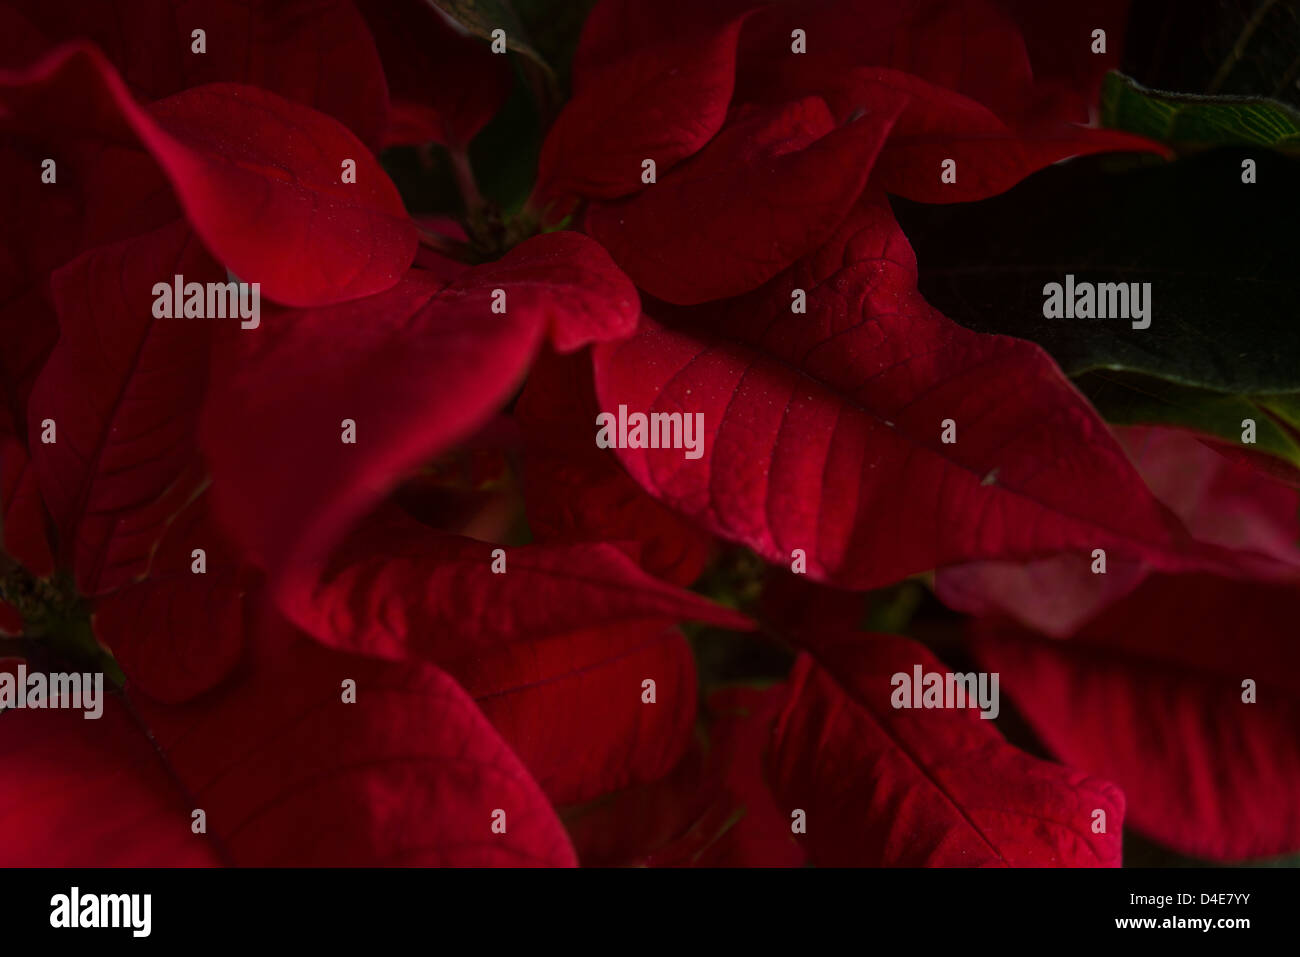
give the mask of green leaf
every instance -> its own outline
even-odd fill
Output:
[[[1300,394],[1262,397],[1260,405],[1273,414],[1290,428],[1300,430]]]
[[[1224,394],[1189,388],[1149,377],[1107,372],[1090,372],[1075,382],[1108,422],[1124,425],[1164,425],[1176,427],[1193,427],[1200,433],[1234,444],[1241,444],[1244,420],[1251,419],[1256,423],[1256,444],[1244,447],[1271,456],[1300,471],[1300,436],[1270,414],[1274,402],[1289,403],[1300,413],[1300,396],[1256,397]]]
[[[1243,418],[1256,420],[1256,450],[1300,470],[1300,289],[1294,212],[1300,208],[1300,160],[1256,150],[1257,182],[1242,183],[1240,150],[1216,150],[1157,165],[1104,157],[1077,160],[1042,171],[1007,193],[979,203],[929,206],[893,199],[895,211],[918,256],[920,289],[933,306],[970,329],[1028,339],[1043,346],[1111,422],[1185,427],[1239,445]],[[1150,327],[1137,329],[1129,319],[1044,318],[1045,285],[1064,284],[1069,273],[1076,283],[1150,283]]]
[[[1146,136],[1172,145],[1182,150],[1200,149],[1219,146],[1261,146],[1294,154],[1300,153],[1300,112],[1280,102],[1262,97],[1206,96],[1165,92],[1148,89],[1131,78],[1112,72],[1105,79],[1102,90],[1101,117],[1102,125]]]
[[[1044,170],[1003,195],[977,203],[927,206],[894,199],[894,209],[919,258],[920,290],[935,307],[959,323],[982,332],[1008,334],[1040,343],[1072,377],[1094,370],[1120,370],[1222,393],[1245,396],[1300,392],[1300,271],[1297,267],[1295,213],[1300,207],[1300,162],[1274,153],[1259,152],[1256,184],[1242,184],[1240,153],[1214,150],[1174,162],[1110,172],[1105,158],[1080,159]],[[1044,318],[1044,286],[1064,282],[1069,273],[1079,282],[1151,283],[1151,327],[1137,330],[1125,319]]]
[[[1300,74],[1300,17],[1294,3],[1269,0],[1139,0],[1130,4],[1130,14],[1125,32],[1123,59],[1126,73],[1151,88],[1214,95],[1270,96],[1300,108],[1300,89],[1295,82]]]

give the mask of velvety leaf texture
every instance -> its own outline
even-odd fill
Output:
[[[1300,824],[1296,796],[1300,781],[1300,756],[1294,736],[1299,706],[1292,621],[1298,594],[1295,587],[1251,586],[1204,578],[1161,577],[1148,582],[1067,642],[1051,641],[993,622],[979,625],[971,647],[983,667],[1000,671],[1007,696],[1051,751],[1071,765],[1113,779],[1127,795],[1129,822],[1144,834],[1182,853],[1216,861],[1238,861],[1294,853],[1300,846]],[[1254,682],[1257,698],[1246,701],[1246,679]]]
[[[780,107],[756,108],[725,129],[700,152],[661,182],[626,200],[592,205],[586,227],[645,292],[672,303],[692,304],[745,292],[764,282],[829,237],[863,189],[869,170],[904,102],[901,98],[888,99],[862,118],[838,128],[825,102],[814,96]],[[691,267],[706,256],[712,267],[705,272]]]
[[[1300,152],[1300,112],[1283,103],[1265,98],[1215,97],[1171,93],[1152,90],[1121,74],[1110,74],[1102,87],[1102,120],[1108,126],[1134,132],[1184,148],[1208,148],[1220,146],[1264,146],[1288,153]]]
[[[480,427],[515,390],[544,336],[563,349],[626,333],[636,320],[637,292],[598,246],[580,235],[555,233],[534,238],[498,262],[476,267],[449,284],[424,270],[411,270],[395,288],[377,296],[330,308],[276,313],[256,335],[235,333],[216,361],[220,374],[207,402],[203,445],[214,475],[218,509],[236,537],[277,580],[309,570],[406,472]],[[345,420],[356,424],[356,444],[344,443]],[[312,410],[308,428],[301,416],[305,405]],[[257,471],[246,468],[248,460],[264,463]]]
[[[683,586],[692,584],[702,572],[712,553],[712,536],[656,500],[625,473],[612,450],[599,449],[592,440],[597,413],[589,356],[581,354],[570,356],[542,355],[534,366],[514,411],[523,428],[525,449],[524,492],[530,527],[535,539],[546,542],[629,541],[640,543],[638,561],[650,573]],[[572,494],[575,486],[584,490],[580,500]]]
[[[95,48],[77,44],[61,47],[23,73],[0,73],[0,100],[14,115],[23,134],[36,142],[87,138],[121,146],[142,146],[162,168],[197,233],[217,258],[245,282],[262,282],[267,297],[296,306],[320,305],[378,292],[393,286],[415,255],[416,231],[395,188],[364,145],[338,121],[255,87],[223,82],[189,89],[142,109],[131,98],[115,71]],[[57,126],[56,118],[74,109],[88,118],[76,131]],[[356,183],[343,182],[345,159],[356,164]]]
[[[133,688],[160,702],[175,703],[187,701],[217,684],[233,671],[242,655],[246,638],[252,627],[252,598],[258,586],[257,574],[240,563],[209,514],[210,493],[205,493],[170,524],[151,559],[148,578],[110,593],[95,603],[95,631],[112,652]]]
[[[0,867],[1079,867],[1300,862],[1300,700],[1294,620],[1300,597],[1300,333],[1296,333],[1297,41],[1294,10],[1267,0],[382,0],[0,0]]]
[[[56,272],[52,279],[54,302],[60,321],[60,338],[35,385],[29,403],[29,434],[41,436],[44,422],[53,420],[56,441],[31,443],[33,462],[44,499],[57,526],[62,562],[74,570],[81,592],[91,596],[141,577],[165,524],[197,490],[199,479],[195,432],[205,387],[212,325],[198,319],[154,319],[154,282],[180,274],[193,283],[224,281],[224,272],[208,256],[185,223],[179,221],[154,233],[89,252]]]
[[[974,710],[905,710],[892,707],[893,674],[943,670],[924,647],[894,636],[856,634],[819,640],[813,657],[801,657],[791,678],[791,700],[776,722],[770,758],[771,784],[781,803],[807,811],[807,847],[812,861],[821,865],[938,866],[1118,866],[1124,798],[1114,785],[1031,757],[1009,746],[992,726]],[[1105,833],[1094,833],[1095,811],[1104,812]]]
[[[546,139],[540,161],[539,188],[543,195],[569,192],[610,200],[640,190],[643,159],[654,159],[658,172],[665,172],[703,147],[722,128],[734,83],[736,45],[743,20],[738,18],[718,29],[690,31],[685,36],[635,52],[630,58],[586,73]]]
[[[748,627],[746,617],[647,575],[623,551],[609,544],[515,546],[496,556],[490,544],[438,533],[393,510],[366,519],[339,547],[313,589],[286,595],[289,616],[322,641],[346,649],[389,658],[420,657],[443,662],[573,630],[631,621],[667,618],[702,620],[725,627]]]
[[[573,851],[545,796],[467,696],[446,675],[429,666],[384,664],[327,652],[278,625],[278,635],[260,634],[242,680],[181,709],[134,701],[132,717],[123,702],[110,698],[101,721],[84,721],[79,711],[17,711],[0,719],[0,749],[7,771],[0,789],[0,819],[25,821],[20,840],[5,842],[0,857],[9,865],[50,863],[49,848],[63,848],[67,863],[172,865],[218,861],[255,866],[404,865],[572,865]],[[41,742],[62,741],[59,754],[84,756],[79,766],[53,759]],[[206,811],[207,836],[191,833],[191,805]],[[85,814],[85,788],[93,786],[102,814]],[[492,833],[493,814],[506,813],[507,834]],[[343,702],[343,681],[356,682],[356,703]],[[63,797],[38,808],[33,802],[50,792]],[[80,786],[65,787],[73,772]]]
[[[1177,564],[1170,551],[1187,535],[1147,491],[1104,425],[1042,352],[1026,341],[972,334],[936,314],[915,292],[915,263],[888,210],[877,202],[860,206],[829,244],[746,299],[664,318],[711,329],[697,334],[644,319],[636,337],[595,350],[596,386],[603,409],[703,412],[705,433],[703,457],[687,460],[680,450],[624,448],[618,452],[628,472],[650,492],[718,534],[744,543],[772,561],[788,563],[795,548],[805,551],[809,575],[849,587],[872,587],[963,557],[1025,557],[1042,552],[1112,546],[1120,552]],[[795,288],[808,293],[807,316],[789,311]],[[956,423],[957,442],[942,442],[945,419]]]
[[[375,46],[355,6],[346,0],[124,0],[88,6],[67,0],[9,0],[35,32],[25,42],[24,56],[0,61],[0,67],[30,66],[37,52],[49,44],[81,38],[94,42],[120,72],[133,97],[146,103],[194,86],[223,81],[255,85],[335,117],[372,148],[378,144],[388,103],[384,74]],[[204,53],[193,53],[195,27],[204,29]],[[346,71],[330,69],[336,62],[349,64]]]

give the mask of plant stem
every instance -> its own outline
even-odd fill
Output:
[[[453,173],[464,202],[468,216],[472,219],[477,212],[483,208],[485,202],[478,188],[466,150],[459,149],[447,151],[450,157]]]

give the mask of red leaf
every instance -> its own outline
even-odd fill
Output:
[[[1029,56],[1015,21],[986,0],[899,0],[866,6],[854,0],[804,0],[772,4],[753,21],[742,42],[736,101],[776,101],[795,96],[827,93],[854,67],[878,66],[909,73],[1001,112],[1017,113],[1034,98]],[[807,54],[792,53],[792,30],[801,28],[806,34]]]
[[[935,571],[935,595],[952,609],[977,617],[1006,615],[1056,638],[1069,637],[1102,609],[1125,597],[1138,587],[1151,569],[1143,560],[1108,556],[1104,574],[1092,571],[1098,561],[1086,553],[1070,552],[1026,561],[983,561],[943,567]]]
[[[812,578],[854,588],[872,588],[962,557],[1015,557],[1100,547],[1172,563],[1187,534],[1150,495],[1099,418],[1040,348],[1025,341],[968,332],[930,309],[915,291],[915,260],[887,208],[878,202],[859,207],[830,243],[750,296],[696,310],[664,312],[677,324],[712,330],[705,334],[668,329],[645,317],[636,337],[594,350],[597,394],[604,410],[693,412],[704,415],[703,457],[688,460],[680,449],[619,449],[619,457],[633,478],[657,498],[718,534],[747,545],[769,560],[785,564],[802,548]],[[807,292],[807,315],[791,314],[792,289]],[[957,442],[941,442],[945,419],[955,420]]]
[[[36,475],[28,456],[26,447],[15,433],[7,413],[0,406],[0,551],[22,564],[36,577],[45,577],[53,571],[53,562],[46,536],[44,507],[41,501]]]
[[[484,427],[402,482],[393,492],[391,500],[419,522],[440,531],[488,542],[505,542],[514,540],[523,510],[522,494],[516,473],[521,441],[518,423],[505,413],[492,417]]]
[[[355,519],[369,510],[407,471],[475,431],[503,404],[520,381],[545,332],[563,350],[597,339],[625,335],[636,321],[637,292],[596,244],[574,232],[539,236],[517,247],[501,261],[476,267],[448,285],[420,270],[412,271],[393,289],[378,296],[326,309],[277,312],[258,331],[234,334],[221,355],[203,426],[204,446],[214,476],[218,507],[235,539],[277,578],[322,559]],[[348,418],[356,423],[356,445],[342,443],[341,423]],[[496,288],[506,292],[506,312],[498,315],[492,307]]]
[[[242,654],[250,622],[249,594],[256,586],[256,577],[234,557],[208,512],[208,494],[189,506],[167,529],[151,561],[147,579],[107,595],[94,604],[94,625],[97,636],[109,648],[128,679],[128,686],[164,703],[184,702],[215,686],[233,670]]]
[[[575,87],[584,86],[640,49],[670,44],[683,36],[724,30],[727,24],[763,6],[764,0],[712,0],[702,3],[692,0],[598,0],[584,21],[578,47],[573,56],[572,71]]]
[[[873,171],[873,183],[888,193],[921,202],[940,203],[976,201],[1006,191],[1034,172],[1073,156],[1116,151],[1156,152],[1171,156],[1167,148],[1145,138],[1116,130],[1092,129],[1052,119],[1005,122],[982,104],[910,75],[883,69],[856,70],[828,100],[839,116],[863,109],[872,110],[906,96],[907,105],[897,120]],[[953,182],[943,182],[944,162],[955,162]]]
[[[557,804],[576,803],[665,775],[674,767],[691,742],[695,717],[696,681],[692,651],[680,631],[659,621],[618,623],[554,637],[517,641],[484,654],[475,653],[473,640],[465,641],[463,657],[445,666],[471,696],[529,770],[550,799]],[[645,702],[645,680],[654,680],[655,701]],[[472,639],[463,622],[459,626],[464,638]]]
[[[333,653],[282,630],[258,637],[240,678],[182,708],[135,701],[140,727],[133,727],[118,699],[111,697],[101,721],[86,721],[75,711],[14,710],[0,717],[0,757],[6,769],[0,785],[0,863],[14,864],[153,865],[220,861],[244,866],[573,864],[573,852],[554,813],[532,779],[464,693],[442,672],[421,663],[388,664]],[[205,811],[207,839],[191,834],[191,810]],[[506,834],[492,833],[493,811],[505,810]],[[356,703],[342,702],[344,680],[356,681]]]
[[[548,134],[540,156],[537,193],[541,201],[567,192],[606,200],[641,191],[643,159],[654,159],[659,176],[699,150],[722,128],[731,96],[735,72],[736,45],[744,16],[708,29],[686,29],[680,36],[633,50],[627,55],[600,67],[584,69],[572,97]]]
[[[1139,831],[1184,854],[1219,861],[1237,861],[1300,851],[1300,756],[1294,729],[1300,725],[1300,696],[1294,623],[1300,595],[1296,588],[1240,584],[1203,576],[1152,578],[1067,642],[1041,639],[1006,624],[980,623],[971,641],[982,666],[1000,671],[1006,693],[1040,738],[1062,760],[1115,781],[1127,795],[1129,822]],[[1256,682],[1257,702],[1244,703],[1243,680]]]
[[[365,654],[399,659],[422,658],[439,663],[473,696],[553,800],[570,804],[667,773],[686,747],[694,717],[695,682],[693,657],[681,634],[664,621],[701,620],[724,627],[750,628],[745,617],[645,575],[622,551],[608,544],[569,546],[525,545],[496,552],[492,545],[435,532],[390,507],[365,520],[337,550],[316,586],[282,593],[281,602],[292,619],[324,643]],[[643,701],[645,679],[655,681],[655,702]]]
[[[995,0],[1018,25],[1029,56],[1035,83],[1040,93],[1049,98],[1055,115],[1081,122],[1088,122],[1090,110],[1097,105],[1101,81],[1107,71],[1120,68],[1122,50],[1127,29],[1129,0],[1096,0],[1087,4],[1045,4],[1037,0]],[[1093,32],[1098,29],[1106,31],[1105,53],[1095,53]]]
[[[205,320],[153,318],[153,284],[179,274],[198,283],[225,279],[221,270],[204,251],[184,222],[178,221],[151,234],[86,253],[54,274],[51,283],[62,335],[33,388],[28,410],[33,466],[59,536],[59,563],[73,570],[82,595],[95,595],[142,576],[162,528],[198,488],[196,426],[206,380],[211,327]],[[53,420],[55,442],[40,441],[46,420]]]
[[[1214,566],[1220,574],[1235,573],[1233,577],[1283,582],[1300,580],[1300,491],[1277,482],[1243,462],[1226,458],[1187,433],[1172,429],[1129,427],[1114,430],[1153,493],[1176,513],[1196,539],[1226,548],[1236,567],[1225,562]],[[1067,553],[1026,563],[981,562],[938,569],[935,578],[935,591],[948,606],[975,615],[1007,614],[1031,628],[1058,638],[1067,637],[1101,610],[1131,592],[1154,569],[1147,562],[1108,558],[1105,574],[1094,574],[1091,556]]]
[[[814,864],[829,866],[1119,866],[1120,838],[1125,799],[1112,784],[1033,758],[1008,745],[990,723],[971,710],[896,710],[891,704],[893,674],[947,670],[922,646],[900,637],[849,633],[818,639],[815,659],[803,655],[791,676],[792,694],[774,729],[769,772],[779,805],[805,810],[807,835],[800,838]],[[1104,810],[1106,833],[1093,833],[1094,811]]]
[[[652,855],[649,862],[658,865],[690,863],[695,866],[739,867],[791,867],[805,865],[808,856],[791,829],[791,816],[779,806],[769,788],[764,770],[773,724],[789,697],[789,687],[784,684],[763,690],[743,687],[724,688],[710,696],[710,754],[716,774],[721,774],[720,796],[714,799],[708,811],[684,838]],[[713,834],[704,823],[722,820],[722,831]]]
[[[7,867],[112,866],[210,866],[220,863],[217,847],[190,832],[190,810],[151,743],[116,697],[106,694],[103,713],[99,720],[85,720],[78,710],[9,710],[0,716],[0,757],[6,772],[0,779],[0,863]]]
[[[50,298],[49,273],[90,248],[143,234],[176,220],[181,213],[164,178],[147,154],[133,147],[89,140],[51,144],[39,150],[19,137],[0,136],[0,207],[6,211],[7,228],[0,236],[0,336],[6,347],[0,351],[0,380],[13,414],[25,425],[27,397],[59,334],[58,322]],[[57,180],[53,183],[42,182],[44,157],[57,161]],[[10,125],[0,119],[0,129]]]
[[[583,865],[589,866],[696,866],[700,867],[799,866],[806,858],[790,829],[790,817],[778,810],[763,778],[764,753],[775,716],[785,701],[787,688],[783,685],[761,691],[743,687],[726,688],[709,696],[709,747],[692,749],[672,773],[652,783],[610,795],[606,800],[569,811],[565,819]]]
[[[29,65],[50,43],[84,38],[94,43],[116,67],[134,98],[147,102],[207,83],[230,81],[261,87],[338,119],[372,147],[378,145],[387,104],[387,92],[379,57],[365,23],[349,0],[181,0],[124,0],[87,6],[72,0],[6,0],[20,9],[30,25],[37,27],[45,42],[28,39],[21,50],[0,58],[0,65],[11,68]],[[193,29],[205,31],[205,53],[193,53]]]
[[[429,530],[397,509],[385,509],[360,524],[332,555],[316,583],[296,583],[281,594],[285,612],[296,623],[324,643],[341,649],[392,659],[424,658],[449,668],[457,661],[498,651],[577,630],[652,620],[696,620],[747,631],[751,624],[745,616],[645,574],[624,552],[610,544],[526,545],[504,549],[504,572],[494,572],[494,545]]]
[[[359,5],[379,49],[392,100],[383,146],[436,142],[462,151],[502,106],[514,80],[507,57],[492,54],[484,41],[453,31],[428,0],[364,0]]]
[[[144,147],[162,168],[196,231],[216,257],[245,282],[260,282],[267,297],[293,305],[320,305],[379,292],[392,286],[413,259],[418,238],[394,186],[363,144],[336,120],[257,88],[224,83],[190,89],[153,104],[147,112],[135,105],[115,71],[95,48],[76,43],[57,50],[28,71],[16,74],[0,72],[0,106],[10,112],[7,122],[35,145],[64,146],[88,139],[104,146]],[[356,162],[356,183],[342,183],[343,160]],[[64,122],[69,115],[79,116],[77,125]]]
[[[751,110],[727,126],[704,150],[649,188],[625,200],[591,205],[586,226],[642,290],[672,303],[691,304],[745,292],[761,284],[830,237],[863,188],[875,158],[905,100],[885,104],[853,122],[838,129],[825,102],[814,96],[784,106]]]
[[[16,277],[11,282],[0,276],[0,338],[7,346],[0,354],[0,405],[4,405],[4,413],[25,419],[24,411],[31,388],[58,336],[57,321],[39,286]],[[5,251],[0,248],[0,259]]]
[[[583,353],[562,358],[545,353],[534,365],[514,410],[523,429],[525,447],[524,490],[529,527],[537,541],[552,543],[634,541],[641,546],[639,561],[649,573],[679,585],[688,586],[700,576],[712,552],[712,537],[653,498],[625,473],[612,452],[595,446],[594,427],[597,412],[589,357]],[[574,496],[574,489],[582,489],[581,497]]]
[[[1249,568],[1257,574],[1274,578],[1293,577],[1300,566],[1300,490],[1277,481],[1244,461],[1226,456],[1198,439],[1195,434],[1174,429],[1121,426],[1115,430],[1125,450],[1151,488],[1184,522],[1195,538],[1243,553],[1243,560],[1252,559]]]
[[[851,0],[772,5],[754,19],[742,38],[736,102],[778,102],[797,95],[823,95],[839,121],[904,96],[908,102],[878,160],[873,178],[884,191],[922,202],[941,203],[978,200],[1004,191],[1038,169],[1075,155],[1124,150],[1168,152],[1156,143],[1129,134],[1074,125],[1088,121],[1102,74],[1122,39],[1124,15],[1110,2],[1105,10],[1066,11],[1062,5],[998,4],[981,0],[904,0],[866,10]],[[1091,53],[1091,31],[1102,26],[1113,35],[1106,57]],[[809,53],[791,53],[791,31],[805,30]],[[941,181],[942,162],[956,161],[956,182]],[[1034,47],[1028,50],[1019,22],[1029,23]]]

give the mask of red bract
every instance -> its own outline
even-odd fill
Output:
[[[1052,752],[1072,765],[1114,780],[1127,795],[1130,822],[1140,831],[1183,853],[1213,860],[1232,861],[1294,853],[1300,845],[1300,756],[1294,734],[1300,714],[1293,621],[1300,593],[1294,586],[1245,585],[1212,578],[1164,576],[1152,579],[1067,641],[1051,641],[994,620],[977,625],[971,648],[983,666],[1000,671],[1007,695]]]
[[[237,558],[210,514],[210,493],[206,493],[171,522],[151,558],[147,577],[102,596],[94,605],[95,632],[112,651],[132,687],[160,703],[182,703],[217,685],[232,672],[242,657],[253,621],[260,576]]]
[[[338,548],[319,581],[281,597],[290,617],[321,642],[373,656],[434,661],[450,673],[475,699],[556,802],[571,803],[662,775],[672,767],[689,739],[694,718],[695,678],[689,647],[671,622],[696,619],[724,627],[747,628],[745,617],[649,577],[622,551],[609,545],[535,545],[496,550],[489,544],[435,532],[394,509],[367,518]]]
[[[529,9],[530,39],[506,6],[451,3],[473,37],[426,0],[217,0],[205,4],[134,0],[75,12],[64,0],[0,3],[0,383],[0,653],[6,671],[104,672],[103,718],[23,706],[0,715],[0,864],[205,865],[1116,866],[1126,814],[1140,832],[1181,852],[1228,861],[1300,851],[1297,701],[1287,623],[1298,593],[1297,491],[1262,478],[1256,460],[1169,430],[1112,430],[1038,345],[957,326],[920,297],[916,259],[886,196],[939,203],[988,198],[1060,159],[1108,150],[1160,151],[1147,140],[1090,126],[1102,71],[1118,62],[1126,3],[1108,0],[1085,11],[1015,0],[599,1],[585,24],[570,74],[552,57],[571,40]],[[990,701],[900,701],[898,677],[959,676],[901,628],[996,670],[970,676]],[[256,315],[196,316],[180,307],[185,282],[256,294]],[[911,576],[935,570],[934,593],[979,619],[966,636]],[[628,415],[666,414],[654,441],[627,440]],[[1031,728],[1063,766],[1018,750]],[[551,99],[572,75],[573,97],[556,118]],[[1020,713],[995,726],[1001,691]],[[515,175],[537,156],[532,192]]]
[[[883,189],[929,203],[980,199],[1006,190],[1030,173],[1070,156],[1106,151],[1163,149],[1141,137],[1080,126],[1080,91],[1060,82],[1070,72],[1091,98],[1100,71],[1080,65],[1094,38],[1069,17],[1034,16],[1035,60],[1044,57],[1044,37],[1050,34],[1070,65],[1039,87],[1016,18],[984,0],[920,0],[867,6],[846,0],[805,3],[674,5],[671,11],[637,0],[604,0],[589,17],[575,61],[575,95],[544,145],[539,206],[561,195],[606,201],[592,204],[586,226],[647,293],[674,303],[693,303],[751,290],[825,239],[861,190],[869,172]],[[1113,4],[1102,19],[1117,38],[1096,64],[1112,64],[1124,14]]]
[[[672,772],[654,783],[616,793],[605,802],[575,809],[564,816],[582,864],[596,866],[801,866],[807,857],[790,828],[790,817],[777,807],[765,781],[764,764],[773,720],[788,696],[788,689],[783,685],[762,690],[739,687],[723,688],[708,699],[708,746],[690,750]]]
[[[0,563],[6,555],[29,568],[37,576],[48,575],[53,567],[43,525],[44,516],[40,506],[38,485],[24,445],[13,429],[6,410],[0,405]],[[0,635],[19,635],[23,629],[23,619],[20,610],[0,597]]]
[[[50,280],[61,335],[33,388],[28,407],[28,434],[42,439],[31,443],[33,465],[58,536],[61,565],[73,570],[80,592],[97,595],[141,576],[165,524],[195,492],[201,480],[195,431],[205,388],[212,326],[202,321],[156,320],[152,310],[154,282],[180,272],[191,282],[222,281],[226,277],[182,221],[113,246],[98,247],[56,271]]]
[[[485,422],[518,385],[544,336],[563,349],[625,334],[636,320],[637,292],[595,243],[571,232],[534,237],[498,262],[475,267],[450,283],[413,269],[396,287],[376,297],[329,308],[276,313],[255,333],[234,333],[219,358],[205,416],[204,445],[215,478],[218,506],[237,539],[279,581],[307,574],[344,532],[410,469],[468,435]],[[349,421],[355,426],[355,445],[342,441]]]
[[[1003,192],[1030,175],[1067,157],[1116,151],[1165,152],[1155,143],[1121,131],[1093,129],[1064,123],[1011,124],[980,103],[922,79],[892,70],[860,69],[849,73],[827,100],[845,116],[905,97],[907,104],[896,121],[872,174],[874,183],[887,192],[920,202],[939,203],[975,201]],[[951,164],[951,180],[944,180],[945,164]]]
[[[807,847],[812,862],[824,865],[941,866],[1118,866],[1124,798],[1112,784],[1035,759],[1013,748],[975,711],[903,711],[891,707],[892,675],[939,670],[939,663],[921,645],[893,636],[859,634],[818,637],[813,657],[802,657],[791,676],[791,700],[776,722],[771,759],[772,788],[783,804],[807,812]]]
[[[461,35],[451,28],[428,0],[363,0],[359,6],[379,49],[391,99],[383,145],[438,143],[462,151],[499,109],[510,90],[512,76],[508,59],[491,53],[482,40]]]
[[[550,542],[631,541],[641,545],[638,561],[652,574],[681,585],[691,585],[704,569],[712,550],[712,536],[647,494],[620,466],[613,452],[595,447],[590,432],[598,414],[588,355],[568,356],[543,355],[533,366],[526,386],[515,406],[515,414],[523,429],[525,446],[524,491],[530,527],[537,540]],[[573,495],[575,487],[583,490],[580,499]]]
[[[1266,473],[1225,457],[1190,434],[1170,429],[1130,427],[1116,430],[1119,438],[1152,491],[1176,513],[1197,540],[1223,547],[1227,552],[1217,570],[1246,580],[1300,582],[1300,492],[1270,479]],[[936,592],[949,606],[977,616],[1007,615],[1032,628],[1057,637],[1067,637],[1104,608],[1134,590],[1153,570],[1151,563],[1121,556],[1107,560],[1103,575],[1095,572],[1096,560],[1089,554],[1062,554],[1025,563],[983,562],[937,569],[935,580]]]
[[[669,327],[644,318],[636,337],[595,349],[596,387],[603,409],[698,410],[705,416],[704,454],[695,461],[672,449],[622,448],[617,451],[628,472],[648,491],[716,533],[742,542],[772,561],[788,565],[802,549],[810,576],[849,587],[872,588],[962,557],[1025,557],[1067,548],[1090,552],[1096,546],[1172,564],[1187,534],[1152,497],[1102,422],[1046,355],[1031,342],[971,333],[934,312],[915,291],[916,261],[886,206],[879,200],[859,206],[830,242],[749,296],[692,310],[661,312]],[[796,289],[807,295],[807,315],[790,310]],[[947,422],[953,423],[955,442],[942,441]]]
[[[38,483],[24,444],[14,430],[6,412],[0,408],[0,546],[5,554],[20,562],[35,575],[42,577],[50,573],[53,566],[45,531]]]
[[[742,45],[738,97],[742,100],[773,100],[831,89],[856,67],[879,66],[905,72],[1001,111],[1018,111],[1032,98],[1033,84],[1028,55],[1017,23],[987,0],[904,0],[867,6],[845,0],[770,3],[755,20]],[[805,34],[807,53],[796,53],[793,44],[796,29]]]
[[[329,652],[280,624],[257,635],[240,681],[187,706],[169,707],[109,697],[103,720],[87,721],[76,711],[21,711],[6,715],[0,726],[0,754],[7,770],[0,788],[0,821],[7,825],[0,860],[6,865],[71,863],[169,865],[218,862],[251,865],[561,865],[573,863],[573,852],[558,820],[530,776],[463,691],[437,668],[416,663],[386,664]],[[497,812],[504,813],[505,834],[491,830]],[[205,834],[193,834],[198,810],[203,811]],[[355,703],[345,701],[345,682],[355,682]]]
[[[558,805],[586,801],[635,784],[658,779],[671,770],[692,741],[695,719],[696,675],[690,647],[680,631],[666,621],[630,621],[516,642],[482,654],[466,652],[449,660],[446,667],[519,756],[550,799]]]
[[[293,305],[319,305],[378,292],[393,286],[415,255],[416,232],[395,189],[364,145],[335,120],[262,90],[237,84],[212,84],[178,93],[144,110],[134,103],[114,70],[94,47],[74,44],[53,53],[24,73],[0,73],[0,103],[8,110],[7,125],[34,146],[73,151],[144,148],[158,163],[195,229],[211,252],[245,282],[260,282],[267,297]],[[355,165],[355,182],[344,181],[348,162]],[[82,119],[74,126],[63,119],[74,112]]]
[[[1034,80],[1040,96],[1060,117],[1085,122],[1091,119],[1090,110],[1095,107],[1101,81],[1107,71],[1120,68],[1130,0],[1094,0],[1086,4],[1045,4],[1035,0],[994,0],[997,6],[1015,21],[1023,38]],[[1099,29],[1105,33],[1105,50],[1097,50]]]
[[[387,105],[387,91],[376,48],[356,8],[347,0],[215,0],[175,3],[164,0],[122,0],[89,6],[70,0],[6,0],[14,41],[7,56],[0,56],[0,66],[12,68],[30,65],[41,51],[54,43],[83,38],[93,42],[116,67],[134,98],[148,102],[203,84],[228,81],[260,87],[335,117],[371,147],[378,144]],[[203,31],[203,51],[197,52],[195,30]]]
[[[1117,63],[1128,4],[1114,1],[1083,13],[1066,4],[1027,4],[994,0],[908,0],[866,8],[851,0],[820,0],[812,3],[776,3],[756,17],[742,44],[736,95],[737,102],[773,102],[808,93],[823,95],[841,120],[873,108],[887,87],[890,98],[905,94],[908,103],[880,157],[874,180],[887,191],[926,203],[978,200],[1004,191],[1029,174],[1070,156],[1109,151],[1158,151],[1162,148],[1140,137],[1078,125],[1089,121],[1102,73]],[[808,53],[794,53],[791,39],[796,29],[804,34]],[[1093,52],[1097,28],[1108,34],[1105,53]],[[945,161],[955,162],[950,181],[942,179]]]
[[[700,150],[723,126],[734,83],[736,46],[743,18],[738,17],[719,29],[692,29],[659,43],[637,48],[610,62],[584,67],[573,98],[548,135],[540,161],[537,202],[570,193],[609,200],[640,190],[643,160],[653,158],[661,174]]]
[[[751,290],[827,239],[861,193],[876,155],[903,104],[902,98],[888,99],[862,118],[838,129],[824,101],[813,96],[778,108],[749,110],[664,181],[625,200],[591,205],[586,226],[637,284],[653,296],[673,303],[694,304]]]
[[[422,657],[441,662],[486,654],[528,639],[539,639],[583,628],[657,619],[702,620],[724,627],[747,627],[745,617],[648,576],[626,554],[610,544],[517,546],[494,555],[493,545],[434,532],[397,511],[373,515],[342,543],[316,583],[286,595],[287,615],[327,644],[388,658]]]

